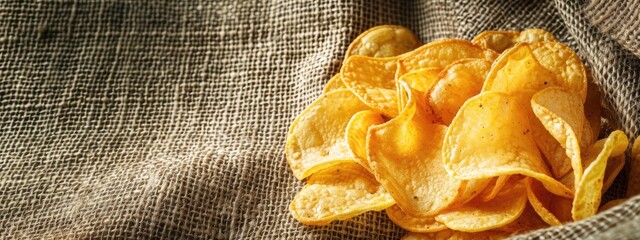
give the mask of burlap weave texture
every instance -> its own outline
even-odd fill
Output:
[[[318,1],[160,1],[113,0],[101,1],[62,0],[32,1],[0,0],[0,238],[132,238],[275,239],[283,238],[342,239],[399,239],[405,232],[388,220],[384,213],[368,213],[350,220],[337,222],[325,227],[306,227],[296,222],[288,213],[288,204],[302,184],[293,177],[284,158],[284,142],[289,125],[298,114],[321,93],[323,85],[338,71],[347,46],[360,32],[379,24],[396,24],[411,27],[425,42],[445,38],[470,38],[483,30],[545,28],[578,52],[591,69],[603,93],[612,124],[635,137],[639,132],[640,69],[637,0],[613,4],[606,1],[390,1],[340,0]],[[556,228],[541,230],[521,238],[562,239],[591,237],[595,239],[640,238],[640,233],[631,230],[640,228],[640,197],[590,220]],[[618,183],[610,195],[623,195],[624,185]]]

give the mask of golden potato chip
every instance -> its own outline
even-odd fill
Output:
[[[491,62],[483,59],[463,59],[454,62],[447,66],[438,76],[438,80],[429,93],[428,98],[429,104],[444,125],[449,125],[462,105],[467,99],[476,95],[481,91],[485,78],[491,67]]]
[[[503,188],[508,183],[510,178],[513,175],[505,175],[503,176],[495,177],[492,182],[488,185],[482,193],[480,193],[479,198],[484,202],[491,201]],[[517,181],[513,181],[514,183]]]
[[[624,153],[628,144],[628,140],[625,134],[618,130],[611,133],[608,138],[600,140],[590,147],[586,155],[586,163],[590,163],[586,168],[582,177],[576,186],[575,197],[573,201],[572,215],[574,220],[580,220],[595,215],[600,204],[601,198],[601,191],[603,187],[604,176],[607,162],[610,157],[614,157]]]
[[[369,109],[366,105],[361,102],[353,93],[346,89],[342,90],[336,90],[322,96],[307,107],[293,122],[288,133],[285,150],[287,160],[295,176],[301,180],[315,172],[331,165],[343,162],[353,162],[354,157],[349,149],[345,137],[346,127],[352,116],[358,112]]]
[[[484,31],[479,34],[470,41],[475,44],[484,48],[493,50],[500,53],[507,49],[512,47],[515,43],[514,39],[518,36],[519,32],[513,31]]]
[[[344,63],[341,69],[342,81],[359,99],[371,108],[389,117],[395,117],[398,113],[398,107],[396,93],[395,75],[397,58],[375,58],[363,56],[350,56]]]
[[[604,180],[603,184],[602,193],[603,194],[609,189],[615,180],[618,175],[622,170],[625,164],[625,156],[626,155],[622,154],[621,155],[614,157],[610,158],[607,162],[607,165],[605,169]]]
[[[526,206],[527,200],[526,192],[524,184],[520,183],[515,186],[498,194],[493,200],[488,202],[476,201],[472,201],[463,206],[447,210],[437,215],[436,220],[446,225],[449,229],[467,232],[478,232],[501,227],[510,223],[517,219],[522,213]]]
[[[424,68],[407,73],[399,77],[399,81],[402,81],[407,83],[411,89],[413,89],[421,93],[425,93],[429,91],[437,81],[437,77],[441,70],[440,68]],[[402,92],[403,88],[397,86],[398,94],[397,98],[398,102],[399,110],[402,110],[406,103],[406,93]]]
[[[418,69],[427,68],[438,68],[442,69],[455,61],[466,58],[480,58],[492,61],[498,56],[493,50],[484,49],[471,43],[470,41],[457,39],[449,39],[447,40],[435,41],[424,45],[407,54],[401,56],[401,58],[398,62],[398,72],[396,76],[401,76],[407,73]]]
[[[498,240],[508,238],[509,234],[504,232],[498,231],[487,231],[471,233],[455,231],[453,230],[446,229],[438,232],[428,233],[422,233],[410,232],[405,235],[401,240]]]
[[[493,50],[500,53],[507,49],[513,47],[517,43],[529,43],[543,41],[556,41],[555,37],[550,33],[542,29],[528,29],[521,32],[509,31],[485,31],[477,35],[471,42],[475,44],[483,47],[484,48]]]
[[[510,223],[502,227],[497,229],[498,230],[506,232],[513,234],[521,234],[532,231],[538,229],[544,228],[550,226],[543,221],[530,204],[527,204],[523,212],[517,219]]]
[[[394,205],[393,199],[388,193],[375,179],[368,171],[358,164],[352,162],[338,164],[315,173],[308,179],[307,183],[294,198],[290,205],[290,211],[293,217],[304,224],[311,225],[325,225],[335,220],[344,220],[368,211],[380,211]]]
[[[324,94],[328,93],[334,90],[342,89],[346,89],[346,87],[343,82],[340,73],[337,73],[337,74],[333,76],[325,86],[323,93]]]
[[[517,44],[512,48],[506,51],[497,59],[488,75],[483,87],[483,91],[498,91],[510,93],[518,92],[529,96],[542,89],[551,86],[557,86],[565,88],[578,94],[583,103],[585,101],[587,90],[587,83],[584,65],[573,51],[562,44],[557,42],[536,42],[532,43],[521,43]]]
[[[435,232],[447,229],[445,225],[441,223],[436,221],[434,217],[414,217],[407,214],[403,212],[401,208],[396,205],[393,206],[388,208],[387,207],[386,212],[390,219],[397,225],[406,230],[414,232]]]
[[[636,138],[632,146],[631,153],[630,165],[628,175],[627,193],[626,194],[627,197],[632,197],[636,195],[640,194],[640,138]]]
[[[550,205],[548,210],[561,222],[563,223],[570,222],[573,220],[571,212],[573,199],[561,197],[559,196],[554,195],[553,194],[551,202],[550,200]]]
[[[591,74],[587,74],[589,81],[588,80],[587,95],[586,100],[584,104],[584,111],[587,119],[592,130],[592,138],[591,142],[595,142],[595,141],[598,136],[600,132],[601,126],[601,105],[600,101],[601,94],[598,87],[592,80]]]
[[[607,210],[617,206],[621,204],[622,204],[628,200],[629,199],[624,198],[622,199],[616,199],[609,201],[601,206],[600,207],[598,211],[598,213],[603,212]]]
[[[350,56],[357,55],[376,57],[380,58],[396,56],[412,50],[422,45],[421,41],[416,37],[412,31],[402,26],[388,25],[383,25],[371,28],[359,35],[349,46],[345,55],[345,59]]]
[[[528,29],[519,33],[517,37],[513,40],[516,42],[532,43],[535,42],[549,42],[556,41],[555,37],[550,33],[545,30],[541,29]]]
[[[576,183],[581,179],[583,170],[582,165],[580,137],[584,134],[583,127],[588,122],[584,114],[584,110],[580,96],[563,88],[557,87],[549,87],[540,91],[534,95],[531,101],[532,108],[535,115],[540,121],[546,129],[560,144],[564,149],[571,162]],[[552,169],[556,166],[556,162],[550,161]],[[560,163],[561,167],[567,163]],[[562,176],[562,171],[557,173]],[[590,126],[587,130],[590,134]],[[589,143],[582,143],[583,146]]]
[[[384,123],[384,120],[380,114],[374,112],[369,110],[365,110],[357,113],[352,117],[348,124],[346,128],[346,140],[349,148],[353,154],[356,161],[366,169],[372,173],[367,156],[366,149],[366,140],[369,128],[372,126]]]
[[[480,195],[487,186],[492,182],[493,178],[486,178],[482,179],[464,180],[463,182],[463,186],[456,197],[452,206],[459,206],[464,204],[475,198],[476,196]]]
[[[367,149],[371,167],[377,179],[391,194],[400,208],[406,213],[412,216],[431,216],[451,205],[454,201],[459,190],[463,187],[461,181],[449,177],[442,163],[441,155],[442,140],[446,131],[446,126],[433,124],[432,121],[418,112],[423,112],[423,109],[418,108],[414,97],[415,93],[406,84],[401,82],[401,86],[409,93],[407,105],[397,117],[383,124],[370,127],[367,143]]]
[[[552,226],[557,226],[562,224],[549,210],[553,195],[546,190],[539,182],[531,178],[527,178],[525,181],[527,189],[527,196],[530,204],[543,221]]]
[[[542,159],[531,135],[529,129],[529,120],[523,104],[518,99],[506,94],[498,92],[484,92],[477,96],[469,99],[462,107],[448,129],[444,140],[443,155],[445,166],[450,175],[458,179],[471,179],[497,177],[505,175],[518,174],[532,177],[542,182],[547,189],[555,194],[572,198],[572,191],[550,176],[547,166]]]
[[[550,71],[555,78],[554,85],[566,88],[567,89],[578,94],[583,103],[585,102],[587,91],[587,82],[585,66],[575,52],[561,43],[557,42],[534,42],[529,45],[539,63],[546,69]]]

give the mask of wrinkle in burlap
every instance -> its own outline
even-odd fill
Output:
[[[11,1],[0,1],[0,238],[197,238],[220,239],[331,238],[398,239],[405,232],[390,222],[384,213],[370,213],[323,227],[306,227],[295,221],[288,213],[288,204],[302,184],[293,177],[284,158],[284,142],[290,122],[321,93],[322,87],[338,70],[347,46],[360,32],[379,24],[396,24],[411,27],[425,42],[445,38],[470,38],[483,30],[545,28],[578,52],[593,72],[610,112],[611,124],[634,137],[638,134],[640,80],[638,0],[613,3],[606,1],[374,1],[352,0],[309,1],[146,1],[124,0],[94,1]],[[640,238],[640,197],[587,221],[535,232],[523,237],[612,239],[621,237]],[[607,198],[624,195],[624,183],[621,179]]]

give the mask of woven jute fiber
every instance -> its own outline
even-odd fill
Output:
[[[610,126],[624,130],[633,139],[640,131],[640,39],[640,5],[639,1],[465,1],[265,0],[261,1],[59,0],[24,1],[0,0],[0,238],[43,238],[50,239],[86,238],[323,239],[399,239],[406,232],[391,223],[384,213],[373,212],[323,227],[307,227],[295,221],[288,212],[288,204],[303,184],[294,178],[285,160],[284,143],[289,126],[297,114],[320,95],[323,85],[337,72],[348,44],[361,32],[376,25],[395,24],[410,27],[426,42],[444,38],[471,38],[482,30],[545,28],[577,52],[589,67],[602,91]],[[633,198],[625,204],[585,221],[534,232],[518,238],[561,239],[583,238],[606,239],[640,239],[640,198]],[[624,174],[607,195],[608,199],[625,196]]]

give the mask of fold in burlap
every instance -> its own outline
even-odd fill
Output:
[[[350,220],[337,222],[325,227],[306,227],[295,221],[288,213],[288,204],[302,184],[293,177],[285,161],[283,147],[289,125],[298,113],[319,95],[323,86],[338,69],[349,42],[365,29],[382,24],[398,24],[411,28],[426,42],[438,39],[456,37],[469,39],[483,30],[545,28],[578,52],[591,69],[603,93],[611,124],[634,137],[639,132],[640,61],[638,57],[638,1],[624,3],[560,1],[370,1],[348,0],[314,1],[138,1],[131,0],[85,1],[68,0],[28,2],[13,0],[0,3],[0,238],[158,238],[259,239],[288,238],[362,238],[375,239],[400,238],[405,232],[390,222],[384,213],[368,213]],[[541,230],[524,237],[613,239],[622,236],[639,237],[640,198],[636,198],[623,205],[589,220],[560,227]],[[622,179],[611,190],[607,198],[618,197],[625,193]]]

